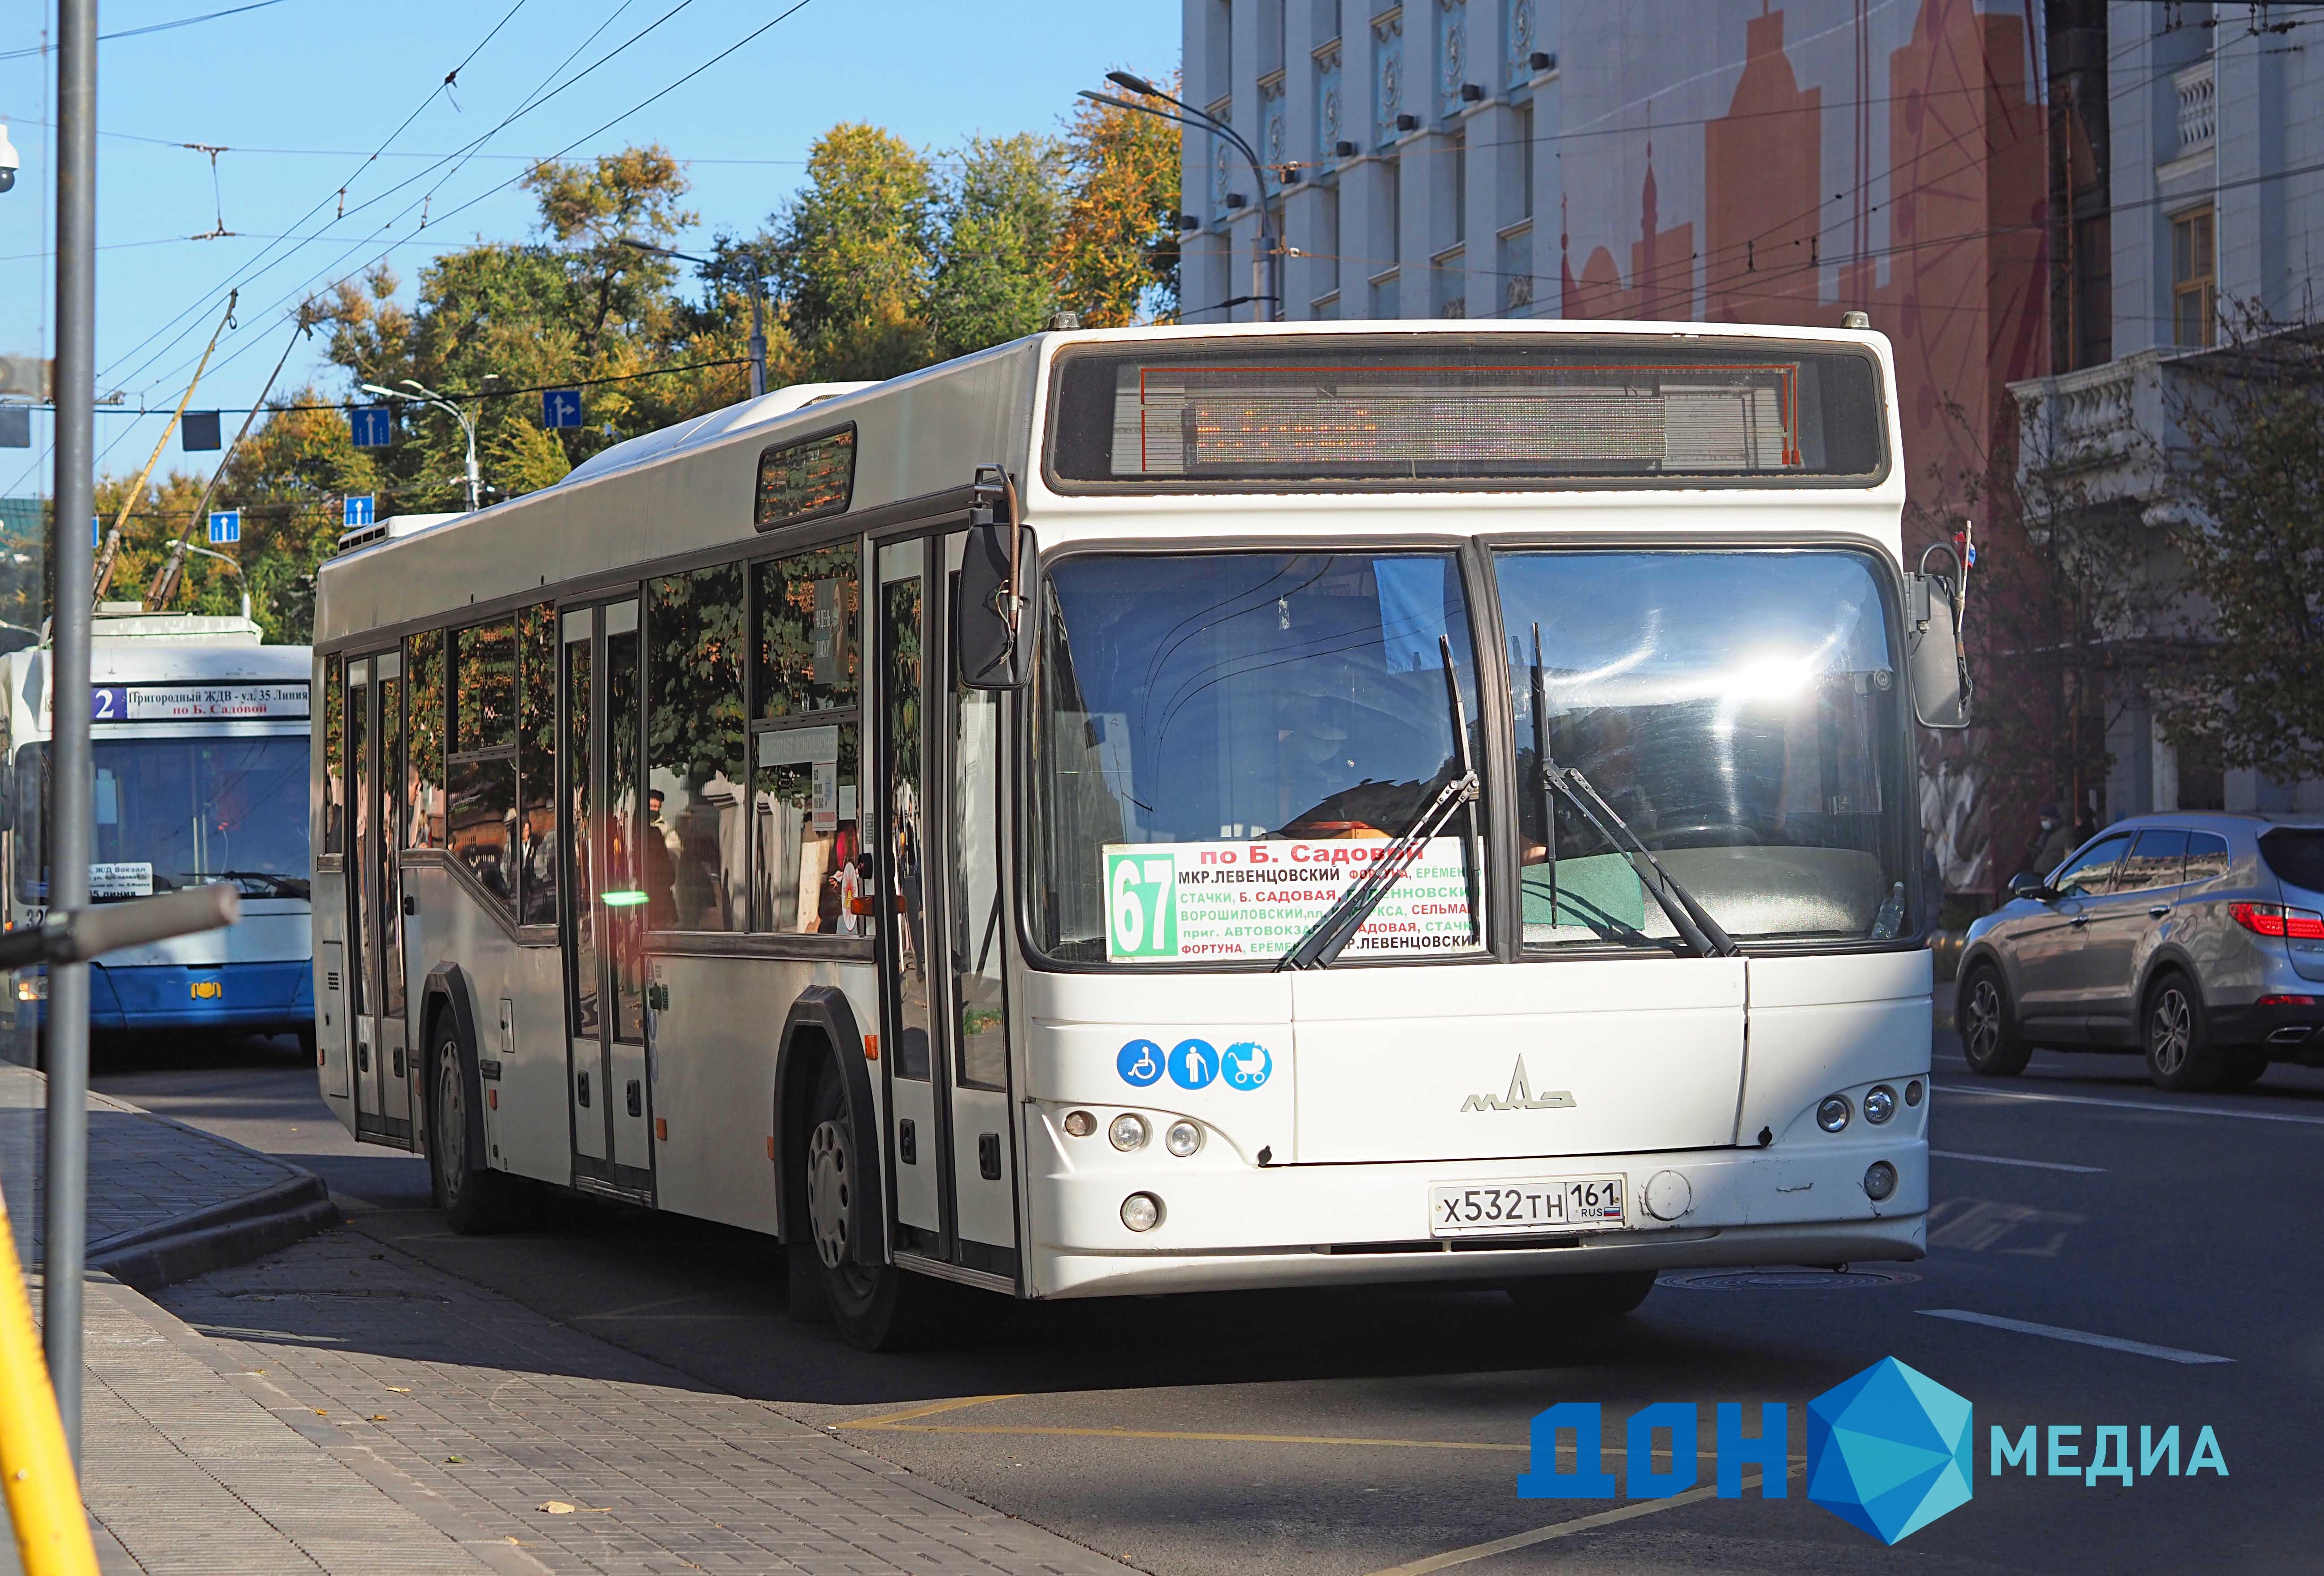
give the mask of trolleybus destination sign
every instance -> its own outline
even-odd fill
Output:
[[[226,683],[171,683],[100,686],[91,688],[93,723],[137,723],[227,719],[305,719],[310,714],[308,683],[229,682]]]

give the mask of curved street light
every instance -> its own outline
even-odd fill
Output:
[[[412,392],[365,382],[360,386],[363,392],[383,397],[431,405],[450,414],[460,426],[466,439],[466,482],[468,512],[480,509],[481,481],[476,449],[475,426],[473,420],[456,403],[412,379],[399,380]]]
[[[1256,183],[1259,227],[1258,257],[1254,261],[1254,290],[1250,296],[1230,299],[1219,305],[1223,308],[1255,301],[1270,319],[1282,309],[1281,274],[1282,251],[1274,229],[1272,210],[1260,160],[1252,145],[1227,122],[1183,102],[1150,82],[1126,71],[1109,71],[1107,79],[1130,92],[1164,102],[1181,113],[1176,114],[1134,100],[1084,90],[1077,97],[1096,103],[1146,115],[1222,135],[1241,153],[1251,171]]]

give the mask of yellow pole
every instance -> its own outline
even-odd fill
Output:
[[[78,1484],[30,1307],[8,1221],[5,1197],[0,1197],[0,1479],[25,1576],[97,1576],[98,1568]]]

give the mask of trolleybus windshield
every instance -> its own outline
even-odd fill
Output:
[[[95,785],[91,892],[99,900],[147,895],[208,882],[234,880],[246,896],[309,898],[308,739],[294,736],[98,740],[92,747]],[[49,782],[48,744],[36,742],[17,752],[18,848],[39,853],[17,861],[19,897],[26,902],[44,902],[49,884],[43,827],[39,814]]]

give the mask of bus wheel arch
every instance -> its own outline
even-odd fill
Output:
[[[446,1041],[457,1046],[462,1064],[460,1071],[468,1098],[464,1101],[465,1129],[459,1138],[470,1170],[488,1169],[482,1108],[477,1025],[473,985],[460,965],[449,963],[438,965],[428,976],[422,990],[424,1037],[420,1044],[425,1088],[432,1092],[429,1101],[423,1102],[425,1147],[432,1154],[441,1138],[434,1129],[432,1094],[438,1072],[436,1062]]]
[[[858,1262],[874,1265],[884,1263],[885,1214],[879,1157],[882,1154],[872,1088],[860,1032],[848,1000],[837,988],[816,985],[802,992],[791,1007],[779,1038],[774,1087],[771,1159],[776,1193],[778,1240],[788,1244],[809,1240],[805,1160],[815,1125],[816,1094],[822,1078],[835,1075],[843,1084],[855,1154],[865,1158],[853,1199],[851,1238]]]

